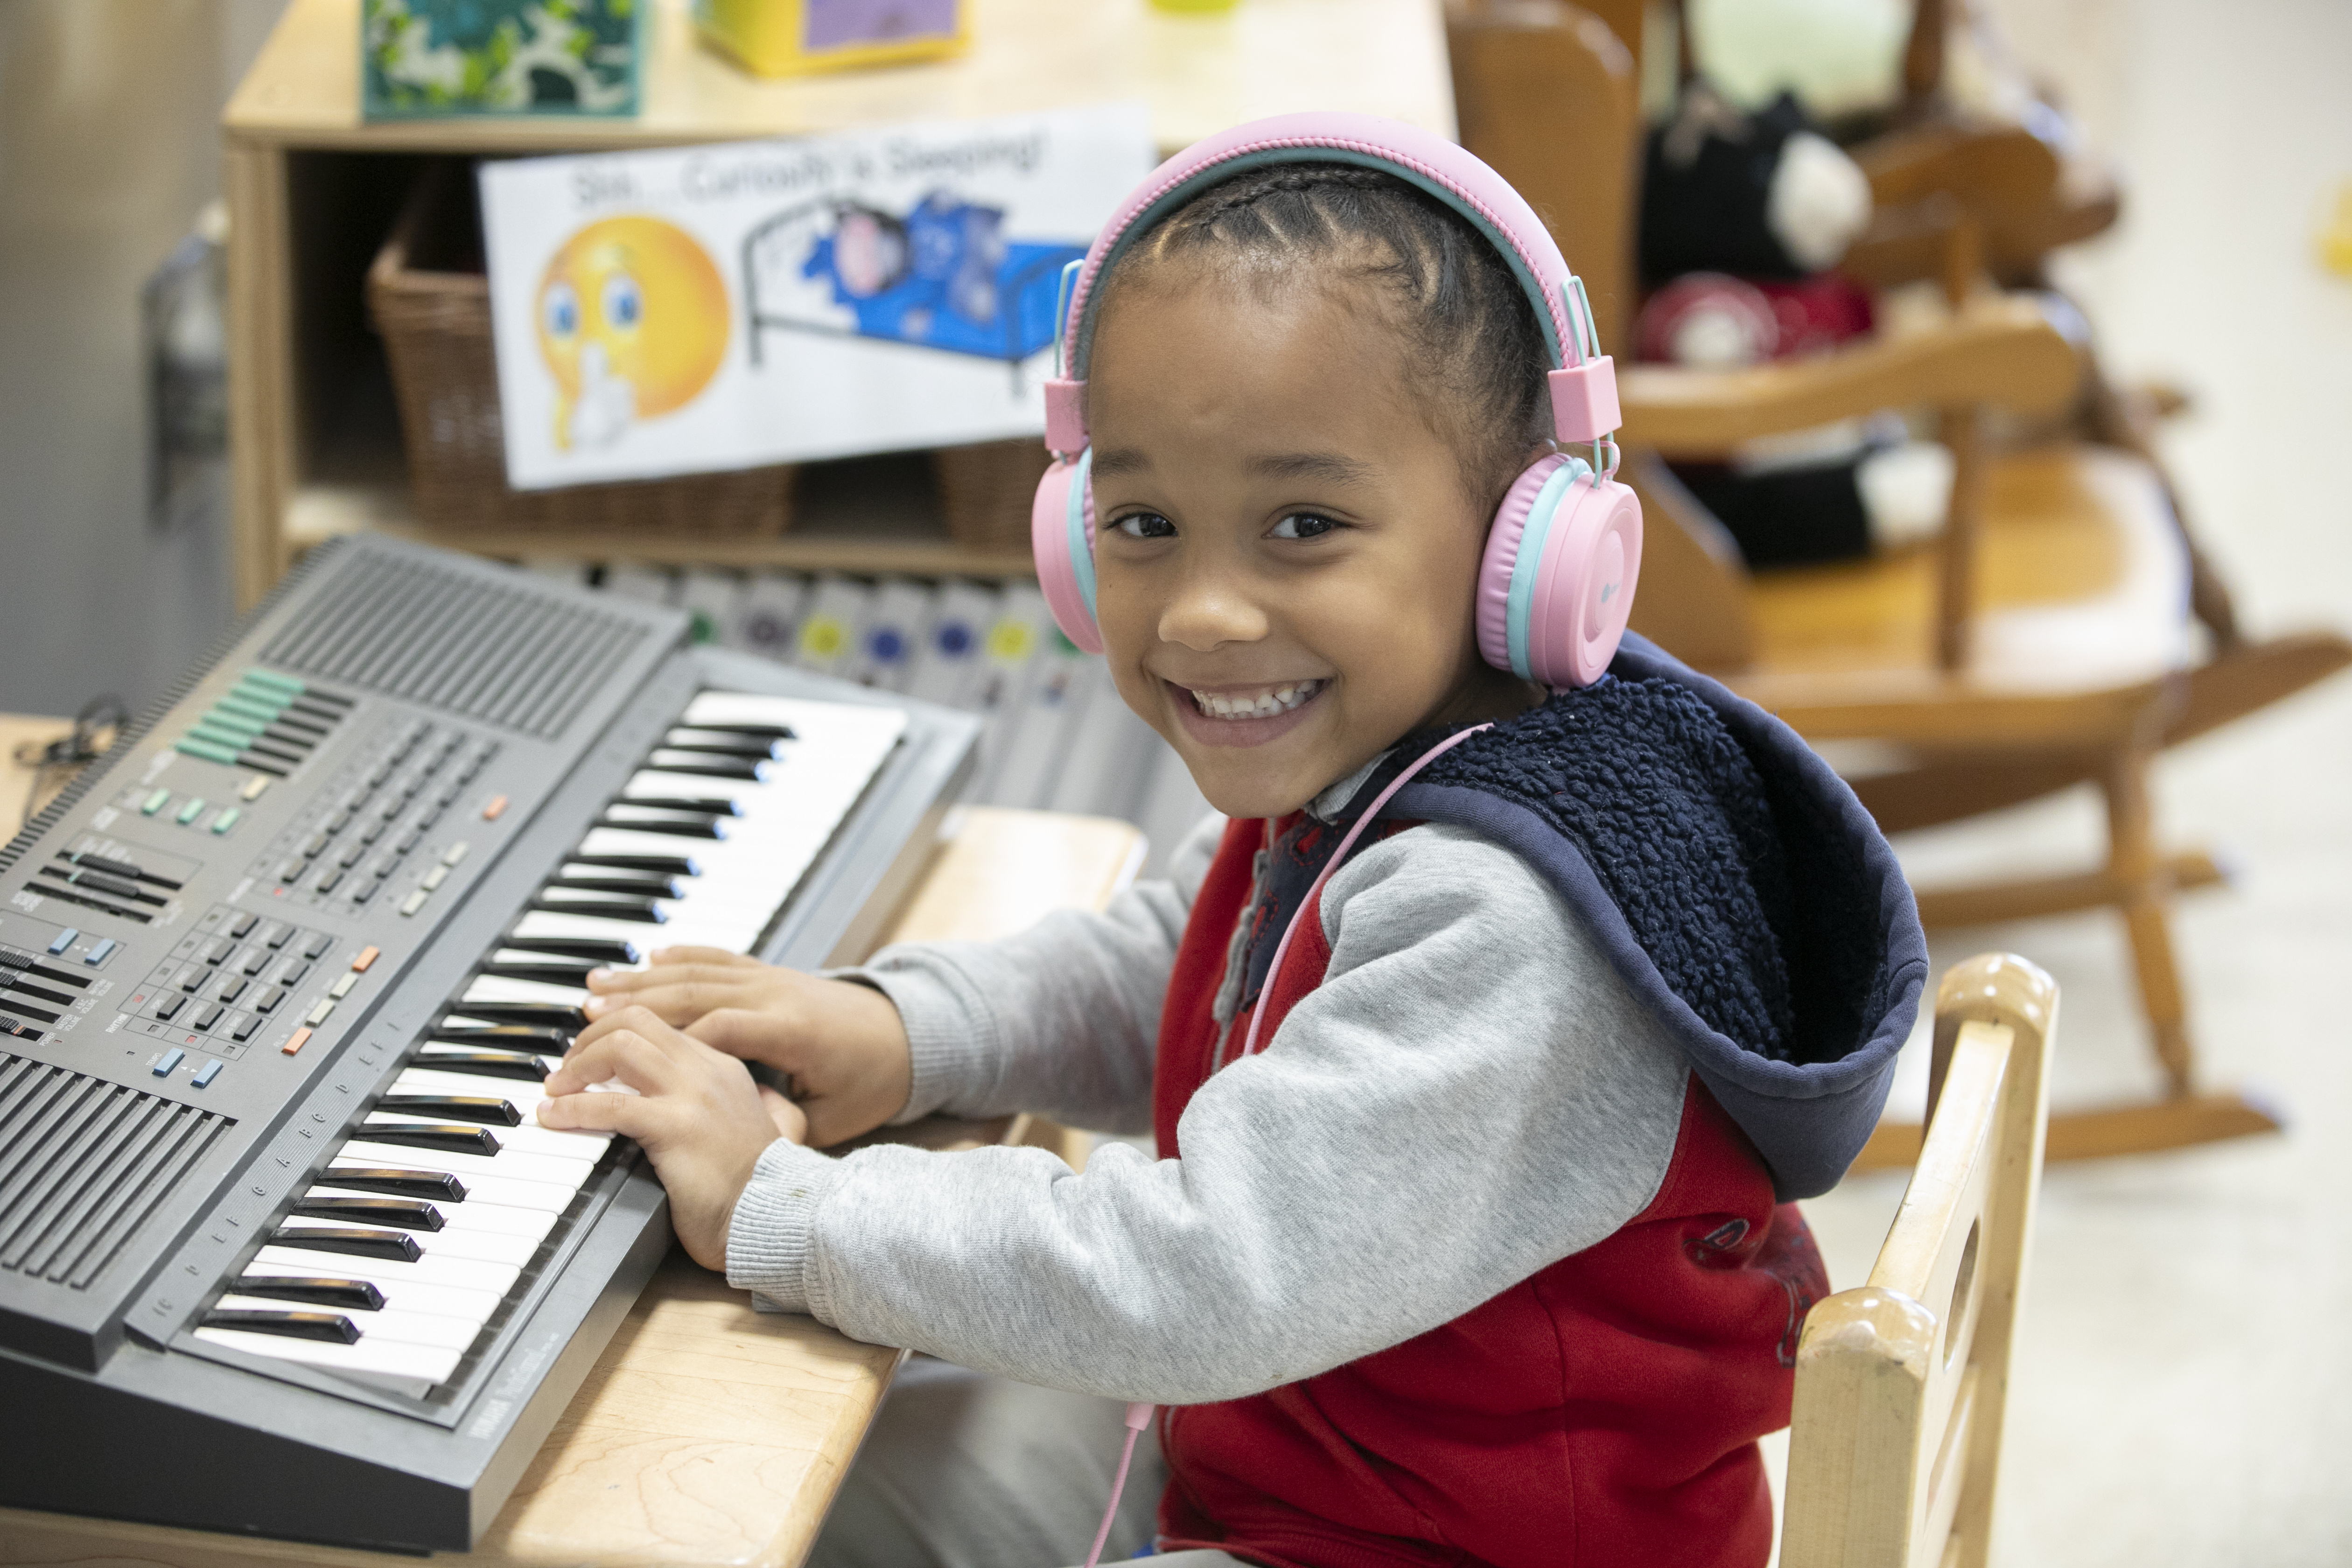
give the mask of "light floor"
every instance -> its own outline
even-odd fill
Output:
[[[2176,927],[2208,1079],[2266,1087],[2291,1120],[2285,1137],[2048,1170],[2032,1261],[1999,1500],[1994,1562],[2008,1567],[2335,1568],[2352,1562],[2352,1020],[2342,989],[2352,957],[2352,676],[2168,758],[2158,781],[2162,819],[2173,842],[2226,848],[2244,866],[2242,886],[2185,900]],[[2063,82],[2131,172],[2131,202],[2120,230],[2071,259],[2068,275],[2120,374],[2175,379],[2200,399],[2169,437],[2168,457],[2254,632],[2322,622],[2352,627],[2352,491],[2343,470],[2352,430],[2352,284],[2318,268],[2312,239],[2326,200],[2352,175],[2352,7],[2338,1],[2003,0],[2021,51]],[[2115,923],[2091,915],[1944,934],[1934,943],[1937,969],[1987,948],[2014,949],[2051,970],[2064,987],[2053,1098],[2060,1105],[2105,1100],[2154,1083]],[[1899,845],[1916,878],[2089,859],[2099,823],[2089,798],[2063,800]],[[1809,1206],[1838,1285],[1860,1284],[1901,1193],[1900,1177],[1857,1178]]]

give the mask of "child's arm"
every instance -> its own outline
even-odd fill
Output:
[[[732,1212],[724,1247],[730,1279],[873,1342],[907,1345],[1030,1383],[1170,1404],[1227,1398],[1300,1379],[1426,1331],[1618,1228],[1653,1199],[1673,1153],[1689,1069],[1664,1024],[1646,1013],[1566,903],[1511,853],[1460,830],[1427,826],[1373,846],[1333,878],[1325,893],[1326,982],[1292,1011],[1269,1050],[1222,1070],[1195,1094],[1178,1128],[1182,1159],[1153,1162],[1123,1144],[1103,1145],[1080,1176],[1043,1151],[998,1150],[948,1155],[880,1146],[835,1161],[779,1141],[761,1153]]]

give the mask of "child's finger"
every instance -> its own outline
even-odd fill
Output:
[[[648,956],[648,963],[656,967],[684,963],[710,965],[762,971],[772,967],[756,959],[723,949],[704,946],[682,945],[654,950]]]
[[[670,1025],[682,1026],[715,1008],[740,999],[747,990],[739,971],[732,973],[695,966],[679,966],[630,973],[628,986],[601,985],[595,973],[590,976],[591,995],[583,1008],[593,1017],[601,1017],[614,1010],[630,1005],[645,1006]]]
[[[808,1139],[808,1120],[800,1106],[773,1089],[763,1085],[759,1089],[761,1100],[781,1135],[793,1142],[806,1145]]]
[[[777,1066],[789,1065],[778,1059],[782,1047],[790,1044],[795,1032],[772,1011],[721,1006],[698,1016],[682,1030],[688,1037],[731,1057]]]
[[[576,1043],[572,1051],[545,1081],[544,1091],[551,1097],[580,1093],[590,1084],[614,1078],[643,1095],[659,1095],[671,1088],[677,1076],[677,1064],[664,1044],[635,1028],[616,1028],[584,1045]]]
[[[542,1126],[563,1130],[589,1130],[616,1132],[651,1147],[661,1145],[667,1118],[665,1109],[648,1099],[623,1094],[580,1092],[550,1097],[539,1102],[538,1120]]]

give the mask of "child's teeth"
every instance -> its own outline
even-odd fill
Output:
[[[1207,716],[1223,719],[1261,718],[1276,716],[1300,705],[1318,693],[1323,681],[1313,680],[1280,686],[1253,696],[1231,696],[1198,691],[1192,692],[1198,709]]]

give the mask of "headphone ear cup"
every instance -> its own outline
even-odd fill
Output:
[[[1481,656],[1495,667],[1554,688],[1590,686],[1605,671],[1622,637],[1639,566],[1642,530],[1639,502],[1627,486],[1594,479],[1587,464],[1565,454],[1553,454],[1527,468],[1507,493],[1490,529],[1476,594],[1475,624]]]
[[[1032,553],[1045,598],[1059,630],[1075,645],[1087,653],[1100,654],[1105,649],[1095,615],[1096,588],[1092,553],[1094,527],[1089,449],[1073,460],[1057,459],[1040,479],[1032,508]]]
[[[1625,633],[1640,571],[1643,521],[1639,500],[1630,488],[1613,480],[1587,478],[1574,484],[1563,511],[1546,537],[1526,641],[1534,679],[1554,688],[1581,688],[1594,683],[1605,673]]]

